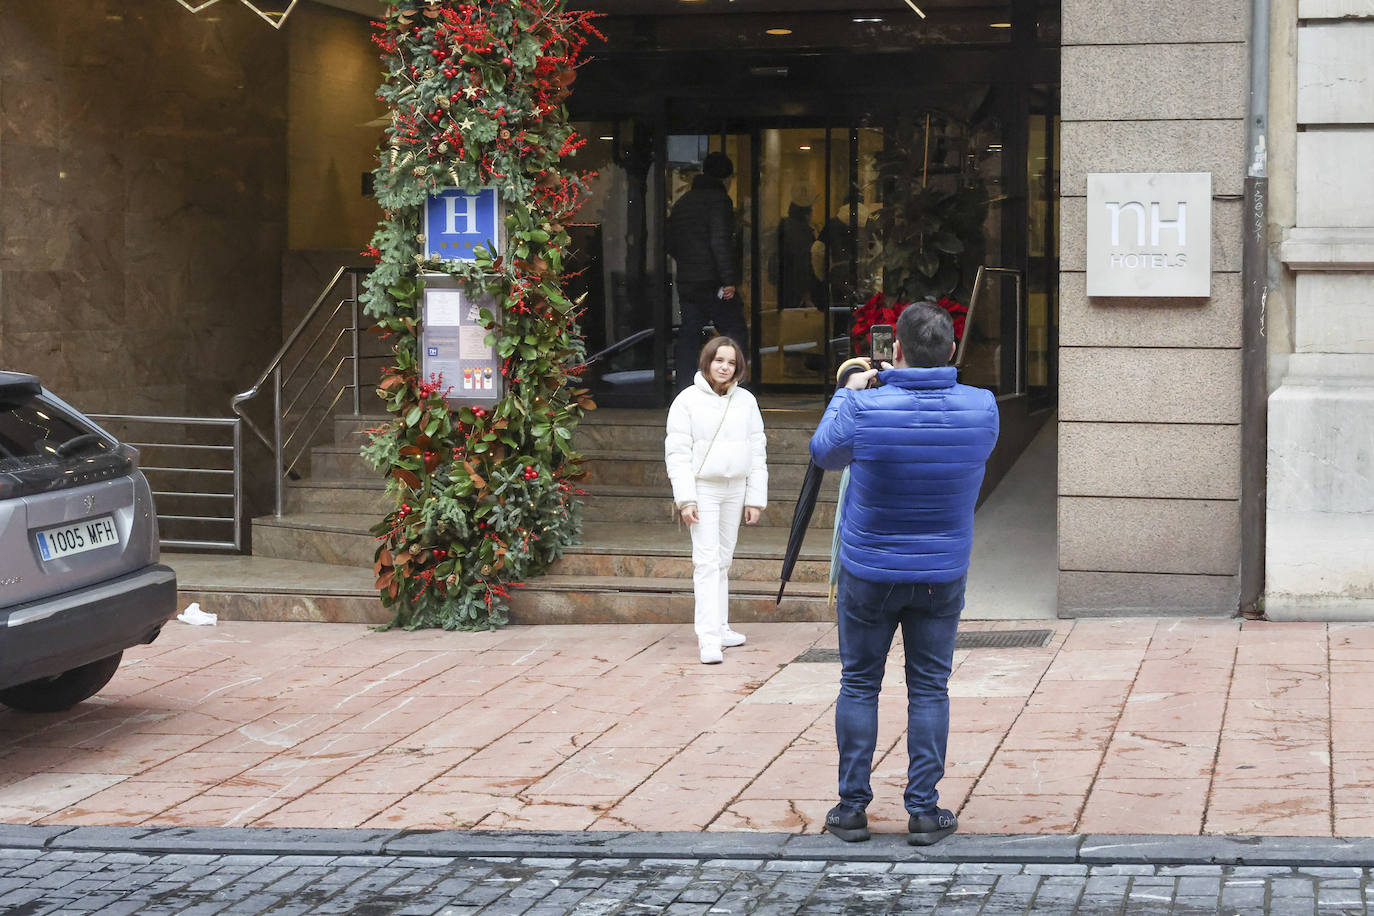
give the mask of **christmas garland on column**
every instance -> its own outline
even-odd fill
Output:
[[[375,175],[376,196],[386,215],[366,252],[378,261],[366,282],[362,300],[378,334],[394,343],[395,364],[382,373],[378,391],[394,419],[371,432],[362,456],[387,476],[394,507],[371,532],[377,536],[376,585],[397,626],[479,630],[506,623],[510,588],[545,570],[580,533],[578,457],[571,444],[580,413],[595,406],[577,380],[584,353],[575,306],[561,289],[562,252],[570,241],[563,225],[575,211],[589,176],[563,168],[562,161],[581,146],[563,106],[588,40],[597,34],[589,13],[565,12],[562,0],[401,0],[373,25],[385,72],[378,98],[391,107],[392,121]],[[467,294],[490,304],[480,314],[501,359],[506,395],[488,410],[448,402],[455,380],[421,377],[419,341],[425,274],[455,277]],[[505,251],[478,246],[471,261],[429,255],[422,235],[423,209],[429,196],[453,187],[470,194],[494,186],[505,202]]]

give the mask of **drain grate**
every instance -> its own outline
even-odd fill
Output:
[[[1055,631],[1047,629],[1030,630],[968,631],[957,633],[955,649],[1032,648],[1041,648],[1048,645]],[[793,661],[799,663],[838,663],[840,659],[838,649],[812,647],[801,654]]]

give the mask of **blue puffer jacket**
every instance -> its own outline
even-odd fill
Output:
[[[949,582],[966,574],[971,551],[973,514],[986,463],[998,438],[999,416],[995,398],[989,390],[957,384],[954,367],[892,369],[880,373],[881,387],[859,391],[841,389],[835,393],[809,445],[816,465],[829,471],[851,466],[840,524],[840,562],[853,576],[877,582]]]

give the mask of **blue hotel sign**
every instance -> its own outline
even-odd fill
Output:
[[[456,189],[447,190],[429,197],[425,209],[424,231],[427,256],[431,259],[451,260],[455,259],[470,260],[474,258],[474,247],[483,246],[498,253],[504,241],[504,223],[500,198],[495,188],[483,188],[472,194]]]

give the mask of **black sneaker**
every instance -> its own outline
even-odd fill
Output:
[[[925,846],[934,844],[957,831],[957,816],[947,809],[938,809],[931,813],[910,816],[909,820],[907,841],[910,845]]]
[[[831,809],[826,816],[825,829],[845,842],[856,842],[870,840],[870,835],[867,825],[866,813],[862,810],[851,808],[841,804]]]

